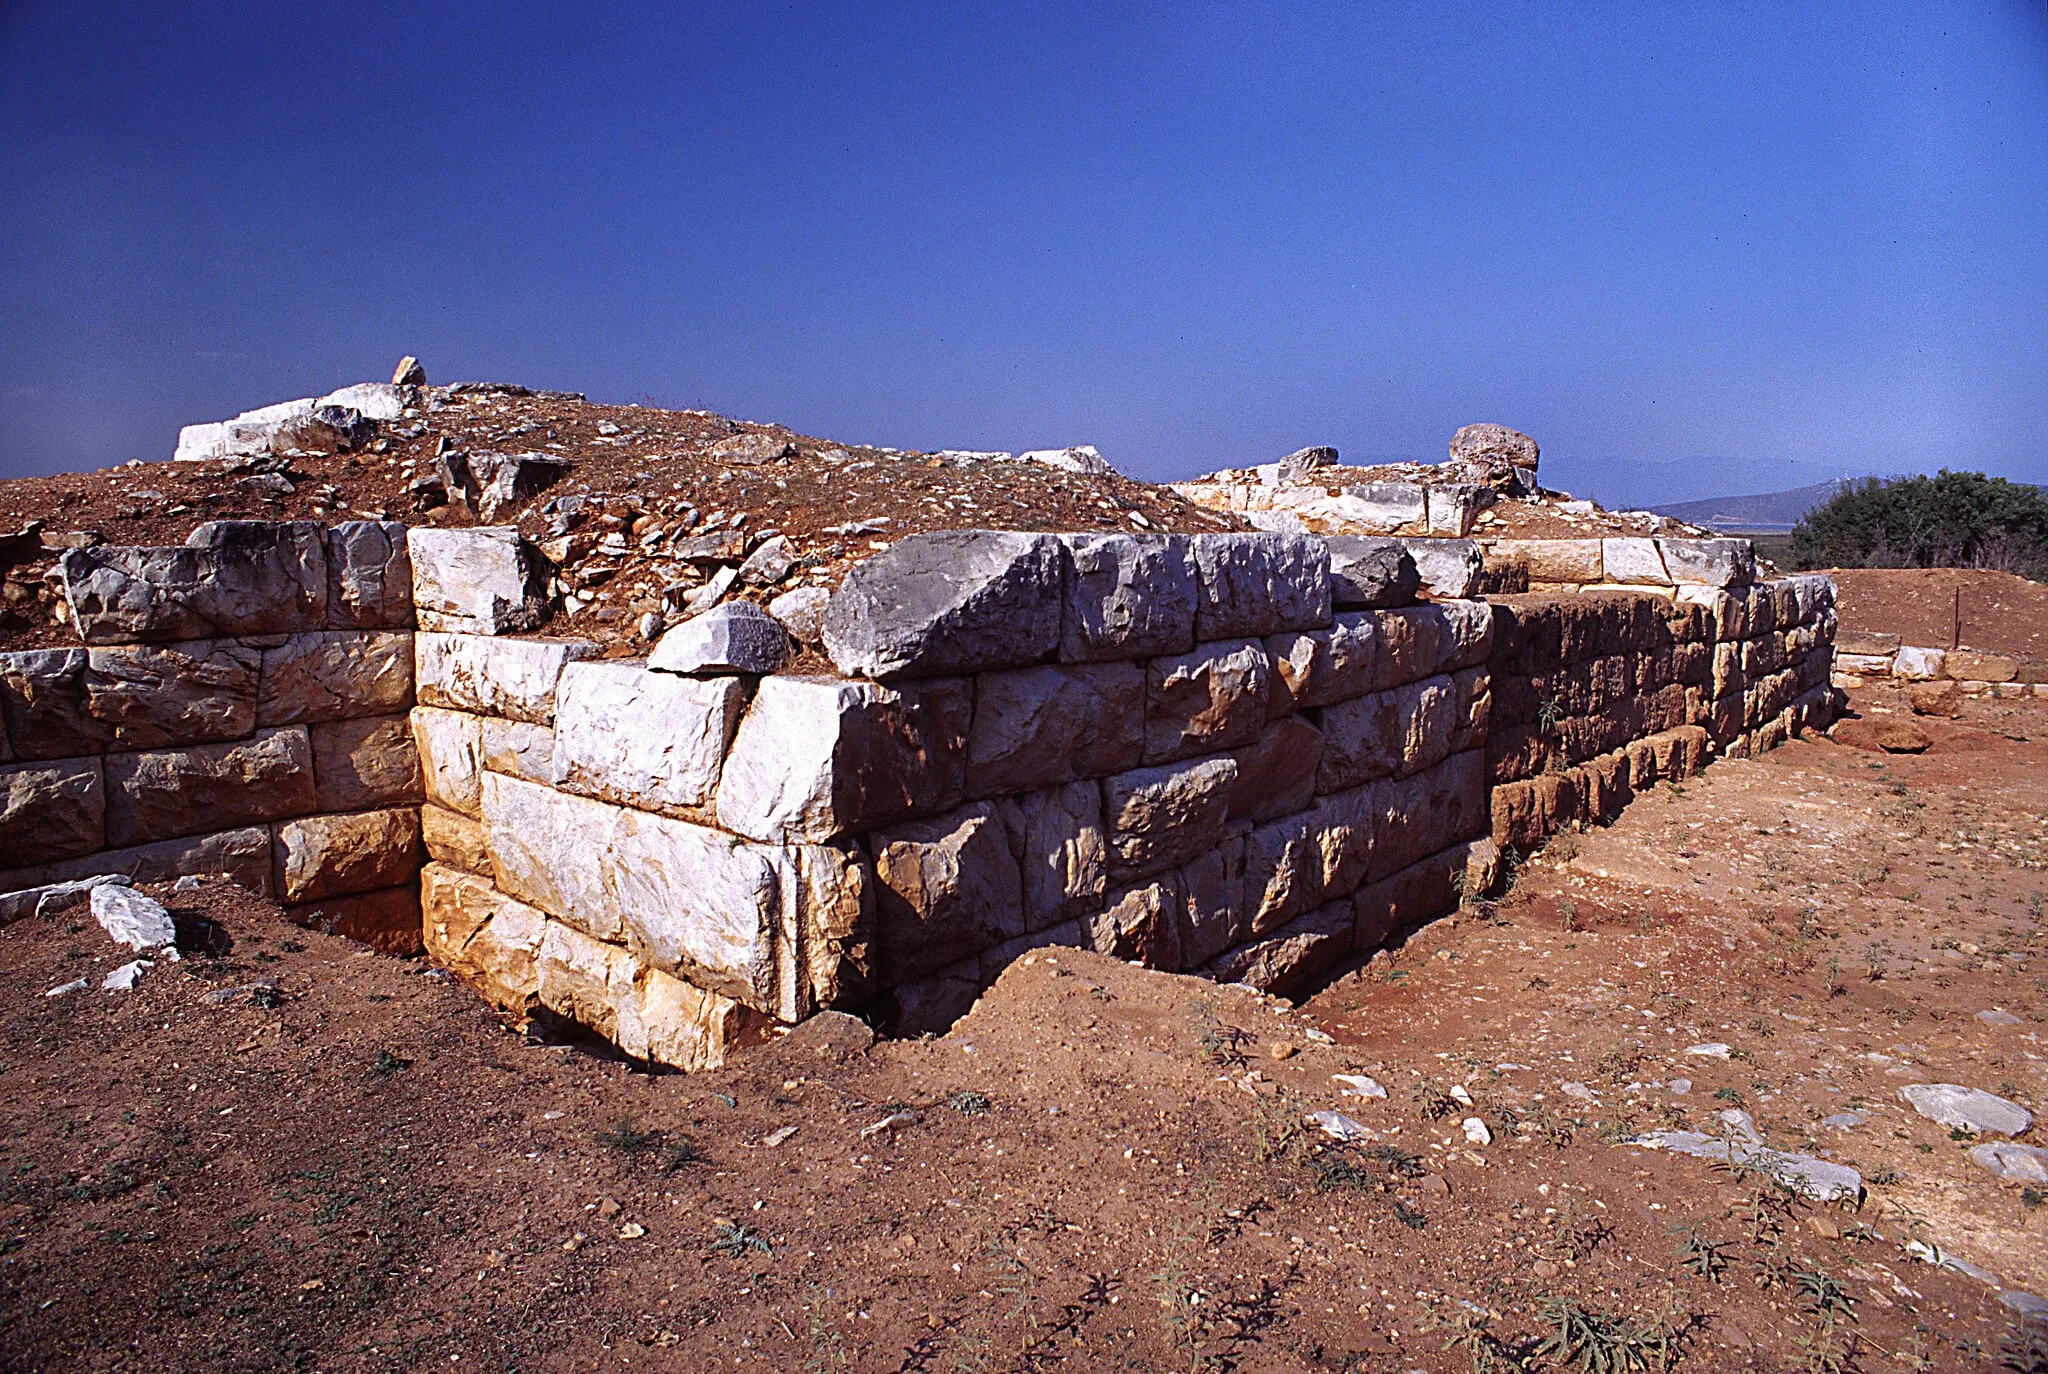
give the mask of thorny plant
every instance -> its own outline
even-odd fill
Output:
[[[1454,1114],[1459,1110],[1461,1104],[1434,1079],[1424,1076],[1409,1088],[1410,1099],[1427,1120],[1439,1120]]]
[[[763,1234],[752,1226],[742,1223],[721,1222],[709,1247],[712,1252],[726,1255],[732,1258],[739,1258],[751,1251],[772,1255],[772,1246]]]
[[[1999,1344],[2000,1368],[2019,1374],[2048,1374],[2048,1318],[2020,1316]]]
[[[1491,1315],[1466,1303],[1457,1303],[1446,1312],[1433,1300],[1429,1306],[1430,1314],[1421,1327],[1424,1332],[1445,1331],[1444,1349],[1465,1351],[1473,1374],[1493,1374],[1518,1368],[1521,1363],[1513,1349],[1490,1329]]]
[[[1659,1374],[1674,1367],[1682,1351],[1682,1341],[1694,1323],[1690,1319],[1681,1323],[1648,1320],[1632,1321],[1581,1305],[1567,1298],[1551,1297],[1542,1304],[1549,1331],[1531,1352],[1579,1374]]]
[[[1727,1247],[1704,1236],[1698,1224],[1681,1224],[1669,1228],[1681,1238],[1674,1253],[1681,1267],[1697,1277],[1717,1282],[1729,1266]]]
[[[1243,1048],[1256,1040],[1255,1034],[1237,1027],[1225,1025],[1216,1019],[1213,1004],[1202,1000],[1190,1008],[1194,1019],[1197,1045],[1206,1061],[1221,1067],[1242,1067],[1248,1062]]]
[[[1598,1247],[1612,1236],[1614,1229],[1599,1217],[1586,1218],[1580,1213],[1578,1201],[1567,1194],[1551,1218],[1548,1248],[1550,1254],[1576,1263],[1585,1261]]]
[[[631,1116],[621,1117],[611,1129],[599,1132],[594,1137],[597,1143],[632,1158],[652,1149],[660,1143],[661,1133],[657,1130],[642,1130]]]

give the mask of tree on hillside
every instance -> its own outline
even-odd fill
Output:
[[[2002,570],[2048,582],[2048,492],[1979,473],[1942,471],[1938,475],[1866,480],[1845,486],[1834,496],[1808,513],[1791,532],[1790,560],[1795,567],[1957,567]]]

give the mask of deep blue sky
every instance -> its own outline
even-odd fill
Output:
[[[169,456],[178,425],[386,374],[399,354],[418,353],[433,379],[492,378],[781,421],[811,433],[906,447],[1095,444],[1127,471],[1162,479],[1332,442],[1353,458],[1439,457],[1458,423],[1499,419],[1538,436],[1549,482],[1618,502],[1668,500],[1947,465],[2048,482],[2048,10],[2042,0],[1934,3],[1137,6],[126,4],[0,2],[0,476]]]

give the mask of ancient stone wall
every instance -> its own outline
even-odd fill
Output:
[[[1847,689],[1873,681],[1891,681],[1901,684],[1956,684],[1951,690],[1968,695],[2007,698],[2048,695],[2048,665],[2021,657],[1962,648],[1949,649],[1902,644],[1898,635],[1863,633],[1842,635],[1834,668],[1834,685]]]
[[[365,521],[327,527],[317,523],[219,522],[200,526],[184,547],[72,549],[63,560],[68,615],[83,645],[0,655],[0,893],[112,871],[145,881],[191,873],[226,873],[285,904],[297,919],[399,952],[418,949],[418,767],[406,720],[414,699],[411,580],[402,524]]]

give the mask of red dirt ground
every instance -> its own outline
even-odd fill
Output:
[[[1904,644],[1950,648],[1956,627],[1957,592],[1961,593],[1961,646],[2048,663],[2048,586],[2004,572],[1954,569],[1850,569],[1829,571],[1838,584],[1841,631],[1897,634]]]

